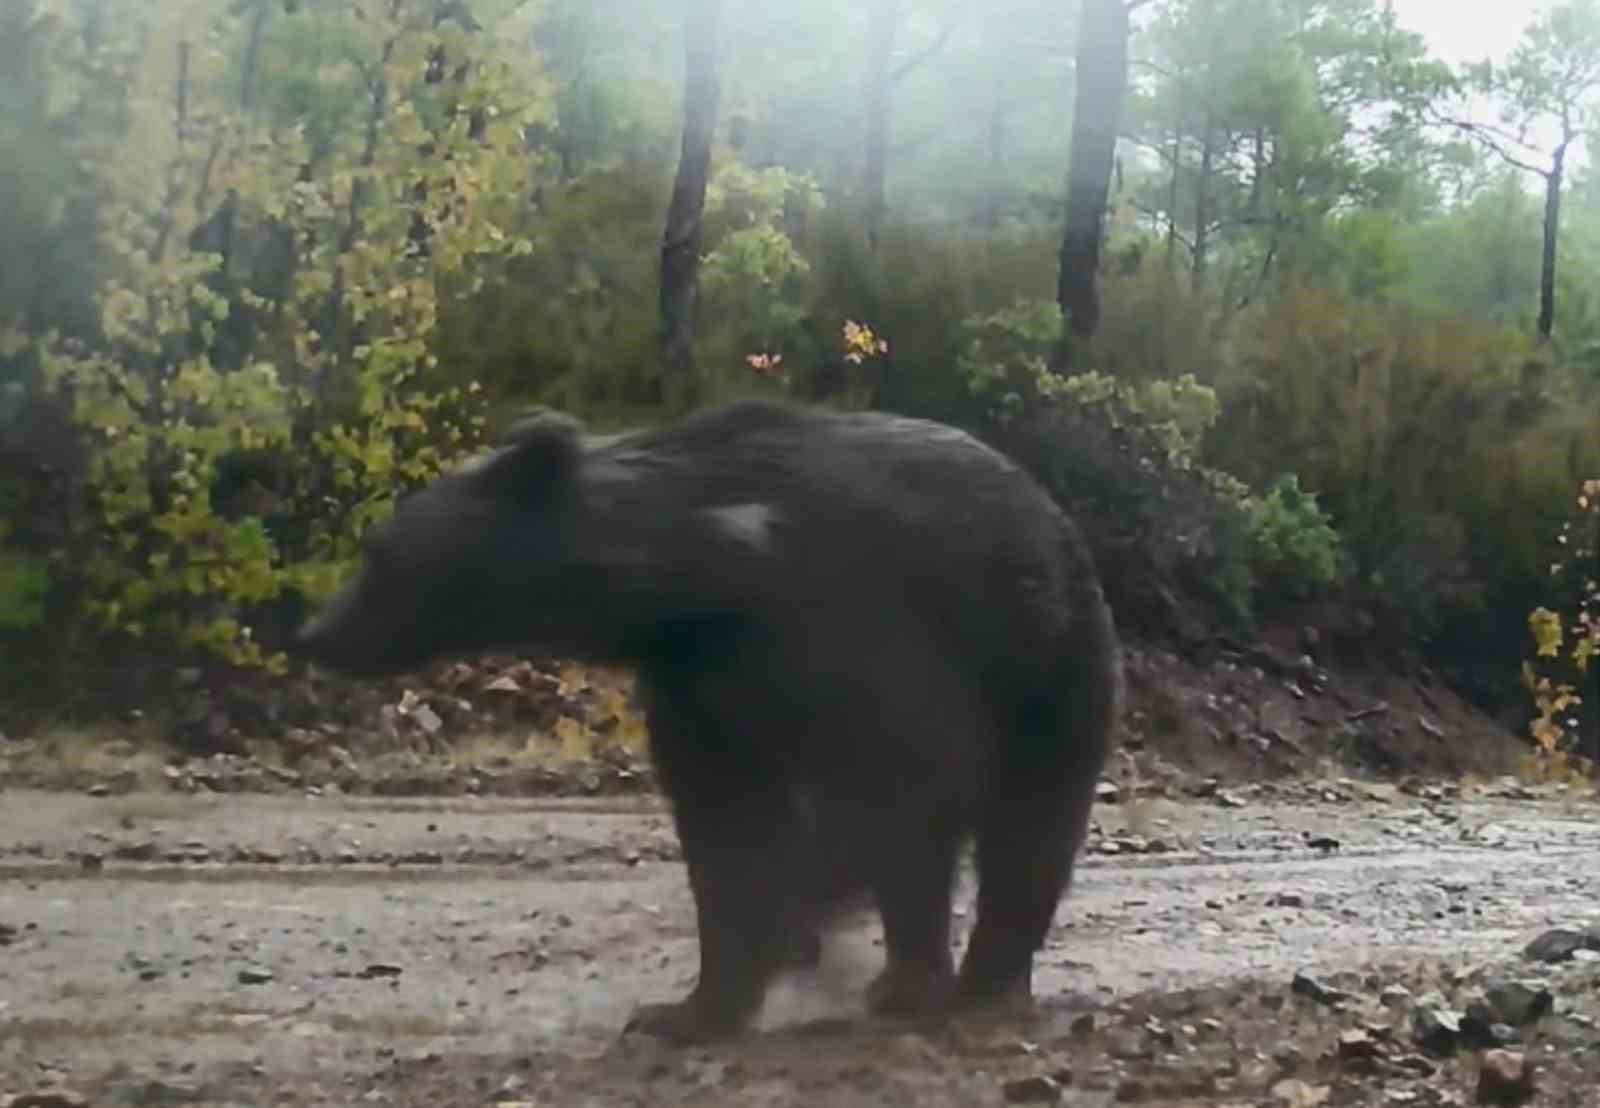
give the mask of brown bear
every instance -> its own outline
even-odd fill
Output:
[[[366,540],[363,570],[298,636],[299,654],[353,678],[396,674],[443,657],[527,646],[576,660],[626,664],[636,671],[647,712],[652,758],[676,822],[699,920],[699,982],[683,1002],[642,1007],[630,1025],[678,1042],[734,1035],[758,1012],[772,976],[809,944],[804,935],[848,889],[870,892],[883,924],[887,965],[867,993],[875,1012],[922,1018],[1031,996],[1031,972],[1083,839],[1121,696],[1120,648],[1094,565],[1076,528],[1029,474],[971,436],[941,424],[877,413],[842,413],[753,400],[694,415],[671,426],[591,437],[571,418],[544,411],[519,421],[490,453],[408,497]],[[972,839],[979,881],[975,926],[957,974],[951,956],[951,899],[958,849]]]

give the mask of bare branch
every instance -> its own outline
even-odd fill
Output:
[[[1171,143],[1164,138],[1160,140],[1151,140],[1133,132],[1123,131],[1119,136],[1119,140],[1137,148],[1153,152],[1163,164],[1171,165],[1174,159],[1170,147]]]
[[[1251,288],[1235,305],[1235,312],[1243,311],[1254,302],[1264,289],[1279,248],[1278,234],[1274,234],[1268,246]]]
[[[1519,142],[1502,133],[1495,128],[1472,121],[1449,118],[1436,120],[1466,135],[1488,149],[1506,163],[1521,170],[1547,178],[1550,173],[1549,169],[1524,160],[1508,148],[1507,142]]]
[[[939,34],[928,46],[905,59],[898,65],[892,68],[889,77],[891,83],[898,83],[918,67],[942,51],[961,22],[959,14],[948,22]]]

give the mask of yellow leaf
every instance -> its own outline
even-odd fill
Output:
[[[565,761],[582,761],[589,757],[593,750],[593,741],[587,727],[579,721],[570,717],[563,717],[555,723],[554,732],[557,739],[560,757]]]
[[[1540,606],[1528,616],[1528,623],[1536,643],[1538,655],[1542,657],[1554,657],[1559,655],[1563,640],[1563,632],[1560,615]]]

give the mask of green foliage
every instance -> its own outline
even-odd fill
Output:
[[[1000,440],[1021,456],[1063,503],[1071,506],[1089,533],[1117,609],[1148,625],[1171,624],[1172,612],[1149,609],[1145,592],[1153,579],[1172,583],[1161,588],[1192,591],[1221,618],[1245,625],[1252,618],[1254,575],[1251,564],[1249,494],[1240,481],[1197,463],[1201,440],[1220,414],[1216,393],[1190,375],[1129,385],[1094,370],[1065,376],[1050,369],[1048,359],[1062,332],[1061,312],[1053,303],[1023,301],[963,321],[964,342],[958,366],[973,394],[982,401]]]
[[[451,25],[429,28],[398,8],[390,17],[344,26],[347,49],[363,48],[389,99],[375,102],[355,133],[321,151],[321,174],[292,181],[294,138],[240,117],[214,135],[210,169],[235,192],[234,218],[298,243],[291,279],[279,289],[237,286],[226,280],[221,256],[196,250],[163,248],[183,195],[152,211],[133,196],[107,222],[107,241],[123,273],[100,290],[101,342],[92,349],[47,334],[39,345],[46,381],[65,397],[91,450],[89,475],[99,542],[83,570],[86,612],[103,626],[138,639],[240,665],[282,670],[284,659],[257,640],[248,617],[288,594],[316,599],[330,591],[367,527],[388,513],[396,495],[438,474],[476,443],[484,424],[483,399],[475,382],[430,389],[422,383],[443,303],[481,288],[491,264],[534,249],[513,230],[527,171],[521,148],[524,126],[538,112],[537,88],[512,78],[490,50]],[[283,459],[226,512],[215,496],[228,468],[249,455]],[[236,368],[220,368],[213,355],[222,328],[243,319],[253,356]],[[469,79],[441,87],[426,77],[432,54],[439,51],[468,61]]]
[[[1126,386],[1107,374],[1091,371],[1065,376],[1049,368],[1049,357],[1061,338],[1063,323],[1059,307],[1052,302],[1020,301],[1008,307],[963,321],[963,348],[957,364],[972,393],[989,403],[992,416],[1004,425],[1030,405],[1060,397],[1087,406],[1107,406],[1114,420],[1133,415],[1163,440],[1168,456],[1175,464],[1186,465],[1197,455],[1202,438],[1219,417],[1220,407],[1215,390],[1198,382],[1193,373]]]
[[[502,280],[490,282],[472,297],[442,305],[437,342],[439,365],[427,378],[441,385],[464,379],[481,381],[487,394],[502,404],[545,404],[602,422],[629,418],[641,409],[656,368],[655,264],[661,232],[643,213],[665,210],[664,180],[607,169],[587,172],[567,182],[544,187],[536,223],[529,230],[539,248],[505,263]]]
[[[1290,284],[1241,336],[1239,365],[1219,385],[1224,413],[1206,451],[1209,461],[1256,485],[1289,467],[1318,492],[1346,543],[1359,579],[1425,623],[1450,606],[1482,602],[1485,588],[1504,575],[1533,573],[1538,560],[1536,541],[1551,503],[1547,484],[1566,469],[1568,436],[1547,433],[1554,377],[1542,377],[1526,340],[1513,333],[1399,306],[1379,307],[1331,290]],[[1555,464],[1548,471],[1533,463],[1542,458]]]
[[[1457,83],[1378,0],[1162,0],[1137,31],[1126,125],[1154,156],[1120,164],[1108,211],[1100,331],[1054,367],[1062,326],[1054,297],[1072,77],[1059,3],[999,0],[978,20],[952,0],[904,0],[892,48],[888,215],[875,251],[860,232],[861,98],[868,5],[816,2],[728,7],[712,180],[706,196],[696,340],[706,399],[782,388],[808,400],[892,409],[972,426],[1017,452],[1084,521],[1130,625],[1161,632],[1190,618],[1247,621],[1265,605],[1342,587],[1433,638],[1433,653],[1516,653],[1536,603],[1576,628],[1572,588],[1551,590],[1544,539],[1568,512],[1572,485],[1600,462],[1600,177],[1569,158],[1554,342],[1529,342],[1539,271],[1541,183],[1460,135],[1420,125]],[[0,505],[18,525],[0,563],[0,622],[20,636],[105,642],[276,667],[269,630],[328,589],[395,497],[474,447],[491,409],[545,402],[607,427],[661,417],[657,301],[661,232],[681,131],[677,0],[357,4],[18,0],[0,10],[0,255],[28,263],[0,267],[0,454],[9,463],[45,384],[74,414],[86,471],[63,449],[65,538]],[[1511,58],[1478,74],[1509,97],[1513,125],[1591,113],[1592,3],[1542,14]]]
[[[10,528],[0,518],[0,632],[24,631],[37,626],[44,620],[45,600],[51,581],[48,567],[43,560],[8,548],[6,542]]]
[[[1015,419],[1029,404],[1060,393],[1065,386],[1060,377],[1049,369],[1049,359],[1064,330],[1060,307],[1053,302],[1023,300],[1001,309],[963,320],[960,331],[961,351],[956,365],[971,392],[989,405],[991,415],[1003,425]]]
[[[1302,490],[1296,475],[1286,474],[1273,483],[1264,495],[1254,500],[1251,506],[1252,536],[1256,552],[1254,563],[1263,582],[1279,585],[1292,594],[1304,595],[1333,585],[1338,578],[1340,557],[1339,539],[1327,516],[1319,507],[1314,494]]]
[[[730,159],[722,163],[708,183],[706,205],[708,251],[701,265],[702,320],[699,346],[703,363],[715,372],[739,374],[747,353],[793,354],[809,339],[802,326],[807,316],[805,280],[812,267],[785,228],[786,223],[802,225],[825,207],[814,180],[777,167],[758,172]]]

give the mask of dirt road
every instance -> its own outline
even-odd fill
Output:
[[[668,819],[651,802],[359,801],[341,797],[89,796],[0,792],[0,1093],[64,1085],[91,1103],[320,1104],[778,1105],[992,1104],[1059,1097],[1066,1103],[1279,1104],[1289,1078],[1332,1086],[1332,1103],[1363,1103],[1325,1055],[1342,1029],[1370,1022],[1383,989],[1511,961],[1545,928],[1600,919],[1600,816],[1593,801],[1466,800],[1352,786],[1307,786],[1286,796],[1107,805],[1035,979],[1042,1009],[1034,1022],[923,1034],[861,1022],[856,994],[879,963],[872,920],[838,938],[817,975],[783,982],[762,1017],[766,1033],[717,1050],[673,1051],[619,1032],[634,1002],[675,997],[695,971],[692,910]],[[1565,1064],[1600,1066],[1596,972],[1582,960],[1556,982],[1558,1011],[1575,1014],[1556,1043]],[[1296,971],[1341,984],[1356,997],[1339,1010],[1289,995]],[[1446,1099],[1473,1076],[1449,1060],[1414,1079]],[[1546,1078],[1547,1103],[1590,1103],[1560,1083]]]

